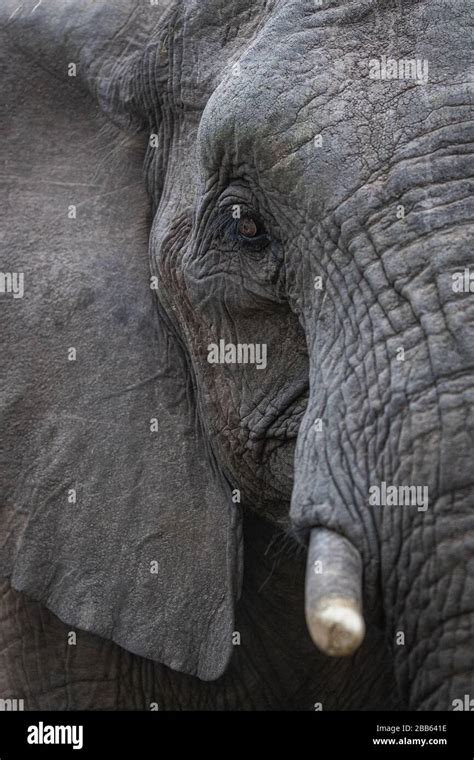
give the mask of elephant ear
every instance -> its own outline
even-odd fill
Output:
[[[0,310],[2,346],[1,430],[0,569],[15,588],[42,602],[67,624],[108,638],[130,651],[209,681],[224,671],[232,649],[233,607],[240,588],[240,521],[228,487],[213,462],[197,417],[195,391],[184,354],[159,313],[150,281],[148,256],[149,204],[141,177],[145,138],[126,136],[107,120],[91,95],[74,80],[32,64],[25,28],[17,41],[10,27],[2,32],[2,84],[9,120],[3,140],[2,217],[3,242],[0,263]],[[14,11],[8,1],[2,15]],[[46,47],[45,30],[38,37]]]

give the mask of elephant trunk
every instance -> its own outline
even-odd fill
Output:
[[[433,202],[429,215],[406,217],[403,230],[392,230],[375,201],[361,225],[361,207],[341,228],[338,244],[312,259],[310,278],[316,284],[299,311],[305,328],[310,358],[310,399],[298,436],[291,516],[296,529],[308,539],[325,531],[347,542],[344,562],[332,562],[332,587],[345,589],[343,596],[357,609],[359,567],[353,557],[360,556],[363,564],[362,599],[366,624],[383,625],[393,650],[402,698],[413,708],[451,708],[455,700],[474,697],[470,635],[473,625],[474,600],[469,581],[474,569],[473,449],[474,355],[470,270],[470,250],[465,230],[465,204],[454,201],[462,189],[455,179],[444,184],[444,196]],[[363,636],[360,616],[358,633],[339,654],[350,653]],[[315,640],[326,653],[334,646],[313,630]],[[314,561],[313,537],[308,569]],[[310,597],[317,598],[318,592],[311,588]]]
[[[474,684],[472,650],[472,627],[474,623],[474,597],[472,587],[474,568],[474,496],[465,489],[456,489],[440,496],[430,507],[425,520],[405,520],[394,545],[388,552],[382,549],[380,574],[387,639],[394,653],[394,666],[401,694],[411,710],[456,709],[456,702],[474,698]]]

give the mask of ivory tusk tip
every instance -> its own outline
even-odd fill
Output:
[[[328,655],[338,657],[352,655],[358,648],[364,639],[365,631],[365,624],[358,604],[353,599],[335,598],[327,598],[320,600],[315,608],[307,611],[307,617],[308,629],[315,644],[321,651]]]

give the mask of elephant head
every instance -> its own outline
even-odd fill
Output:
[[[474,624],[471,573],[473,560],[472,415],[474,356],[471,291],[455,289],[455,277],[472,267],[468,88],[466,70],[468,5],[377,0],[328,0],[321,5],[299,0],[196,0],[149,3],[56,2],[44,7],[28,0],[8,23],[16,56],[29,56],[33,66],[25,81],[31,119],[10,139],[7,163],[9,272],[24,272],[25,296],[8,302],[3,333],[10,366],[4,404],[5,459],[2,573],[68,623],[111,639],[131,651],[210,681],[224,672],[232,650],[233,611],[242,583],[241,511],[254,510],[308,546],[306,616],[315,643],[329,655],[352,655],[370,625],[384,626],[404,702],[414,708],[444,706],[473,687],[470,642]],[[54,76],[58,88],[39,101],[34,82],[35,62]]]

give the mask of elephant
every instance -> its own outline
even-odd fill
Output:
[[[398,711],[449,710],[474,691],[474,491],[473,487],[474,379],[472,219],[472,92],[469,87],[469,2],[463,0],[182,0],[4,0],[1,7],[3,95],[8,107],[2,144],[3,238],[0,286],[3,356],[2,406],[0,699],[4,710],[20,699],[26,710]]]

